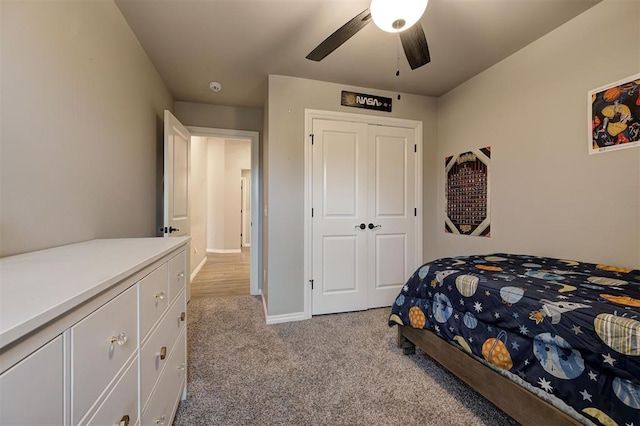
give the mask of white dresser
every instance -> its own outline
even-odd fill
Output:
[[[188,237],[172,238],[144,238],[96,240],[0,259],[0,425],[171,425],[180,399],[186,398],[186,294]]]

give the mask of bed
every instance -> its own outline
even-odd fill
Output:
[[[439,259],[421,266],[406,283],[392,305],[389,326],[398,325],[398,343],[407,353],[417,346],[519,422],[525,424],[579,424],[640,426],[640,270],[549,258],[499,253],[488,255],[463,256]]]

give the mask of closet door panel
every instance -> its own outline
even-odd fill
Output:
[[[368,218],[372,227],[368,235],[369,286],[367,290],[367,308],[390,306],[406,281],[417,266],[416,207],[416,181],[417,155],[415,147],[415,133],[412,129],[382,126],[369,126],[368,132],[369,142],[369,154]]]
[[[313,314],[321,314],[366,309],[366,281],[367,277],[366,246],[366,227],[361,230],[360,225],[366,222],[367,196],[366,188],[368,151],[366,125],[361,123],[337,122],[322,120],[314,120],[313,173],[313,267],[314,271]]]

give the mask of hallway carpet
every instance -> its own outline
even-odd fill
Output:
[[[396,329],[387,327],[388,309],[376,309],[362,312],[316,316],[311,320],[266,326],[261,299],[250,296],[235,297],[192,299],[188,306],[188,399],[180,403],[174,425],[389,425],[397,424],[446,425],[513,425],[517,424],[494,406],[418,351],[417,355],[405,356],[396,346]]]

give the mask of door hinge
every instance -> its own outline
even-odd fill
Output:
[[[314,280],[312,279],[310,280],[309,280],[311,287],[312,291],[314,288]]]
[[[314,134],[311,134],[309,135],[311,139],[311,143],[313,146],[314,142]]]

